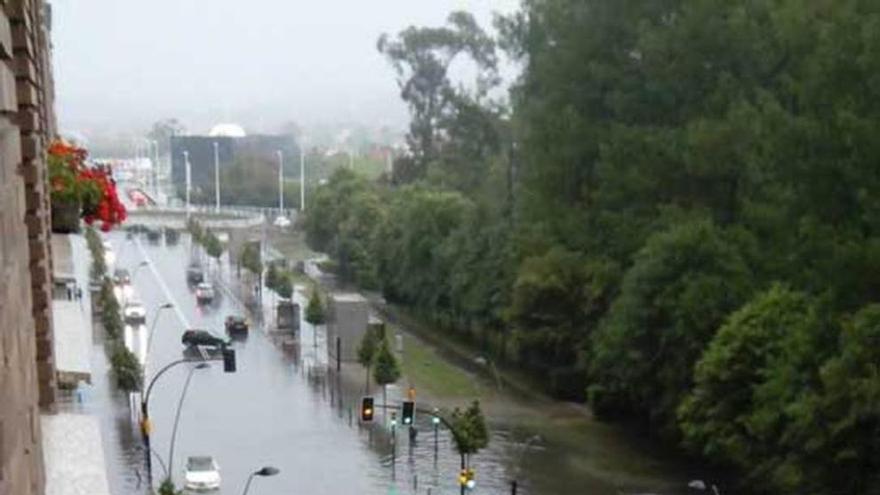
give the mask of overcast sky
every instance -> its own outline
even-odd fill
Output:
[[[376,50],[376,40],[382,32],[395,33],[408,26],[441,25],[451,10],[464,9],[473,12],[484,28],[490,28],[492,12],[510,12],[518,6],[517,0],[54,0],[53,34],[57,105],[62,130],[144,130],[151,122],[166,117],[180,117],[194,132],[203,131],[215,121],[236,121],[253,130],[273,131],[283,121],[292,120],[308,126],[348,121],[376,125],[402,126],[406,121],[406,111],[399,99],[392,69]]]

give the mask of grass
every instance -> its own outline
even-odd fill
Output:
[[[281,232],[271,229],[269,236],[272,247],[276,249],[284,255],[287,259],[295,261],[300,261],[318,256],[319,254],[309,248],[305,241],[305,236],[304,232],[298,229],[291,229]]]
[[[404,347],[402,368],[405,376],[416,388],[422,390],[429,396],[441,399],[468,397],[469,398],[479,396],[480,392],[474,377],[449,363],[440,356],[431,348],[412,336],[404,334]]]

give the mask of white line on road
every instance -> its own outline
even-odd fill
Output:
[[[152,259],[148,256],[142,245],[140,239],[135,239],[135,243],[144,259],[147,261],[148,267],[168,300],[168,301],[173,303],[172,308],[185,329],[192,328],[188,320],[180,308],[180,303],[172,296],[171,292],[166,283],[159,273],[154,264]],[[148,337],[152,338],[152,335]]]

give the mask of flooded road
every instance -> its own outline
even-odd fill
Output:
[[[182,408],[170,471],[179,486],[187,456],[212,455],[219,463],[223,480],[219,495],[240,494],[248,475],[266,464],[280,468],[278,476],[254,479],[250,493],[321,494],[458,493],[457,477],[459,457],[452,448],[449,435],[440,430],[435,438],[429,415],[417,415],[418,439],[411,444],[405,430],[398,428],[395,448],[389,426],[380,411],[373,425],[359,427],[356,406],[363,392],[362,372],[347,363],[341,375],[329,371],[324,331],[302,321],[298,344],[282,346],[272,334],[271,311],[266,311],[267,325],[260,325],[261,316],[252,317],[249,337],[232,344],[237,353],[237,373],[224,373],[222,363],[214,362],[209,369],[195,370]],[[489,409],[510,409],[512,413],[489,418],[492,437],[489,447],[471,459],[478,477],[474,494],[508,494],[514,478],[519,482],[518,494],[608,494],[629,493],[686,494],[687,473],[659,457],[646,454],[636,442],[628,443],[612,428],[585,419],[573,425],[560,425],[548,414],[546,425],[515,412],[529,406],[511,398],[509,403],[494,404]],[[118,256],[117,267],[133,267],[145,260],[150,263],[133,275],[134,292],[147,308],[147,324],[127,330],[126,339],[141,359],[145,359],[148,380],[164,365],[182,357],[181,335],[186,328],[202,328],[224,337],[223,319],[229,314],[245,314],[235,272],[225,262],[208,273],[216,276],[217,298],[211,305],[199,306],[184,277],[193,254],[187,234],[172,246],[114,233],[109,236]],[[101,417],[110,484],[114,494],[143,493],[147,488],[140,431],[132,421],[127,398],[110,387],[104,372],[108,364],[98,339],[93,355],[96,379],[81,404],[69,406],[89,411]],[[149,404],[153,425],[152,446],[161,461],[153,460],[153,478],[157,484],[164,476],[162,464],[168,464],[171,433],[180,393],[191,365],[173,367],[156,382]],[[389,387],[389,403],[402,392],[396,387]],[[168,302],[175,306],[156,315],[156,308]],[[156,319],[152,343],[147,334]]]

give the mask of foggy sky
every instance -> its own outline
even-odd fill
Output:
[[[217,121],[238,121],[251,130],[273,131],[282,122],[292,120],[306,126],[346,122],[402,127],[407,121],[405,106],[400,101],[392,70],[376,49],[376,41],[381,32],[395,33],[410,25],[435,26],[443,24],[448,13],[457,9],[471,10],[485,29],[491,28],[492,11],[509,12],[517,8],[518,0],[53,0],[53,33],[57,107],[62,130],[143,130],[159,118],[178,117],[194,131],[203,131]]]

